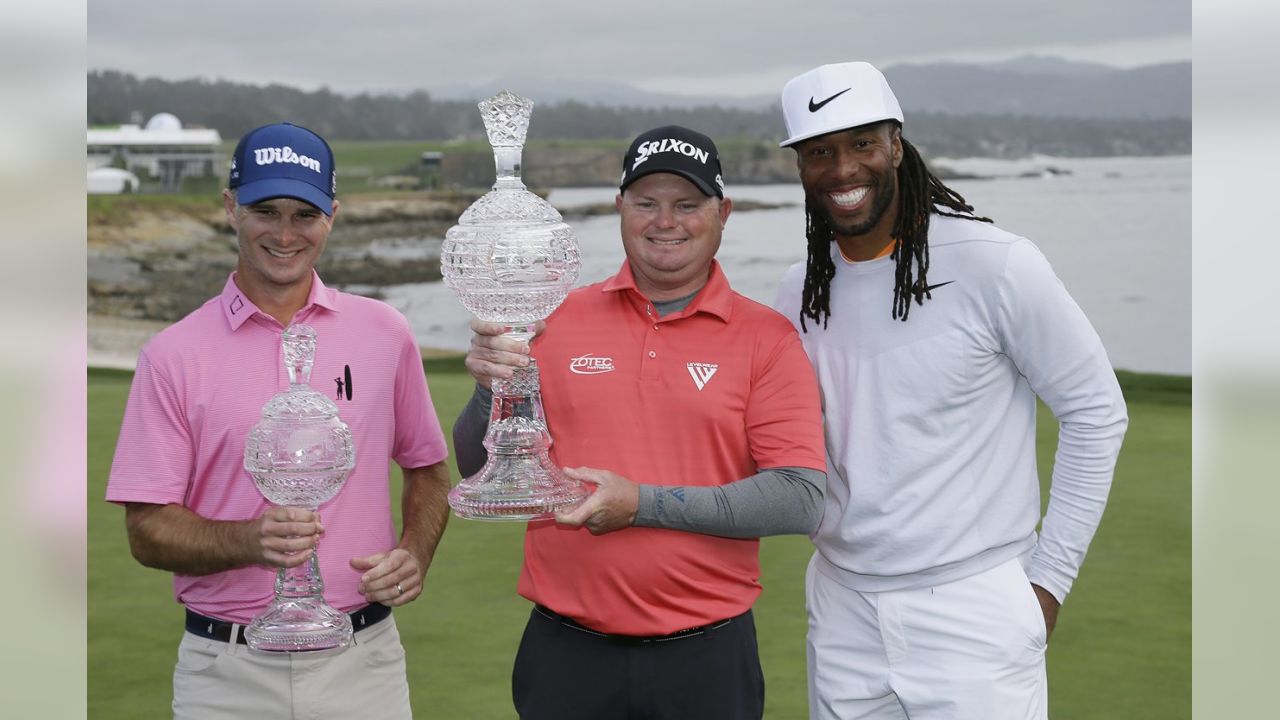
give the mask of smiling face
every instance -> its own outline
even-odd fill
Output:
[[[899,127],[891,121],[826,134],[795,144],[800,178],[810,204],[824,215],[842,245],[874,247],[878,250],[888,244],[897,212],[897,170],[903,156]]]
[[[732,208],[731,200],[704,195],[692,182],[677,174],[656,172],[634,181],[615,200],[620,214],[622,240],[638,289],[651,300],[658,301],[677,299],[695,293],[706,283],[712,261],[719,247],[723,228]]]
[[[324,248],[339,204],[334,201],[333,216],[326,215],[313,205],[293,198],[272,198],[245,206],[239,205],[231,191],[224,191],[224,205],[229,222],[238,235],[239,253],[236,282],[254,303],[265,309],[275,299],[300,295],[305,298],[310,289],[313,268]]]

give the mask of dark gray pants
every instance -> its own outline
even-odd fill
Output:
[[[716,623],[699,633],[668,639],[642,639],[599,635],[538,608],[533,609],[515,661],[512,684],[514,705],[522,720],[758,720],[763,716],[764,680],[760,666],[754,624],[750,611],[726,622]]]

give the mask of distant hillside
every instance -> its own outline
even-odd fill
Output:
[[[172,112],[188,125],[216,128],[230,140],[259,125],[285,119],[305,125],[333,140],[483,140],[484,132],[474,101],[439,99],[422,90],[404,95],[342,95],[325,89],[310,92],[279,85],[262,86],[198,79],[171,81],[106,70],[90,72],[87,77],[88,125],[107,125],[145,119],[158,112]],[[969,100],[953,108],[941,101],[908,113],[906,135],[929,155],[1018,157],[1033,153],[1067,156],[1190,154],[1191,148],[1190,117],[1083,117],[1064,111],[1055,114],[1021,112],[994,101],[986,105],[972,101],[981,73],[959,72],[972,80],[958,84],[954,93]],[[610,106],[571,100],[537,103],[529,130],[531,140],[624,140],[657,125],[678,124],[694,127],[719,139],[741,138],[767,145],[785,137],[781,113],[776,105],[762,109],[708,105],[692,107]],[[899,94],[906,106],[928,76],[909,69]],[[1039,111],[1063,100],[1057,96],[1024,104]],[[1026,75],[1004,72],[1008,82],[1026,82]],[[1059,75],[1060,82],[1082,80]]]
[[[998,62],[965,64],[955,63],[907,64],[888,66],[884,69],[906,113],[931,112],[954,114],[1057,116],[1101,118],[1191,118],[1191,63],[1183,62],[1124,69],[1097,63],[1071,61],[1052,56],[1026,55]],[[778,93],[747,97],[703,96],[648,92],[623,83],[604,83],[570,79],[552,80],[515,74],[478,86],[455,85],[434,89],[438,97],[456,100],[485,97],[507,86],[549,101],[584,99],[599,105],[688,108],[709,105],[748,110],[766,110],[778,102]]]
[[[1028,54],[1007,60],[975,64],[993,70],[1012,72],[1029,75],[1082,76],[1097,76],[1104,75],[1116,70],[1117,68],[1099,63],[1068,60],[1054,56]]]
[[[938,64],[892,66],[884,72],[905,110],[954,114],[1005,114],[1086,118],[1190,118],[1192,94],[1191,63],[1187,62],[1156,65],[1126,70],[1080,63],[1047,62],[1043,59],[1030,58],[992,65]]]

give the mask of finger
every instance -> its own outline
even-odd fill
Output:
[[[575,507],[565,511],[557,512],[556,517],[557,523],[578,527],[586,523],[599,508],[599,502],[592,496],[583,501]]]
[[[388,604],[401,604],[415,598],[419,591],[421,575],[411,568],[380,577],[376,582],[367,584],[363,592],[370,602],[382,602]]]
[[[318,536],[323,532],[319,523],[305,522],[269,522],[263,524],[262,532],[264,536],[273,537],[300,537],[313,538]]]
[[[324,529],[317,516],[313,516],[309,519],[298,518],[292,515],[284,514],[277,516],[267,513],[263,517],[259,524],[259,533],[264,536],[316,536],[323,535]]]
[[[350,558],[349,565],[355,570],[363,572],[368,571],[377,566],[380,561],[384,558],[385,553],[379,553],[374,555],[369,556]]]
[[[515,367],[523,367],[529,364],[529,349],[527,344],[502,338],[486,338],[474,336],[467,357],[477,360]]]
[[[410,579],[396,584],[387,590],[365,596],[371,602],[378,602],[393,607],[403,605],[417,598],[421,593],[421,583]]]
[[[594,485],[600,485],[605,474],[601,471],[586,467],[570,468],[567,467],[562,469],[566,476],[577,481],[592,483]]]
[[[382,554],[376,563],[362,574],[358,586],[360,592],[370,593],[387,590],[404,579],[404,574],[398,572],[401,562],[398,562],[392,554]]]
[[[501,335],[505,331],[506,325],[499,323],[488,322],[473,317],[470,322],[470,328],[476,335],[495,336]]]
[[[283,506],[281,507],[275,507],[268,511],[268,517],[273,520],[279,522],[295,522],[306,523],[319,521],[319,516],[313,511],[304,508]]]
[[[492,379],[509,379],[514,373],[515,368],[510,365],[488,361],[477,357],[468,356],[465,360],[464,364],[469,373],[478,381],[487,386]]]
[[[482,371],[487,371],[499,368],[504,374],[509,375],[514,368],[528,367],[529,358],[523,355],[512,353],[491,350],[481,351],[473,349],[468,355],[466,361],[471,366]]]
[[[291,555],[305,550],[309,551],[314,549],[316,545],[316,536],[307,536],[305,537],[263,537],[261,544],[265,551],[274,552]]]
[[[307,549],[296,552],[286,553],[273,550],[264,550],[263,557],[264,563],[276,567],[292,568],[303,564],[309,561],[313,553],[312,549]]]
[[[384,562],[390,553],[384,552],[380,552],[374,554],[352,559],[353,564],[358,561],[366,566],[366,569],[370,569]]]
[[[472,338],[471,347],[476,350],[480,350],[498,353],[504,353],[512,355],[529,355],[530,347],[526,341],[514,339],[506,336],[494,336],[474,335]]]

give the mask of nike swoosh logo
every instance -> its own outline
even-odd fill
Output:
[[[812,113],[816,112],[836,98],[850,90],[852,88],[847,88],[823,100],[815,103],[813,97],[811,96],[808,106],[809,111]]]
[[[939,283],[931,285],[924,287],[923,292],[927,293],[933,290],[952,283],[955,281],[947,281],[945,282]]]

